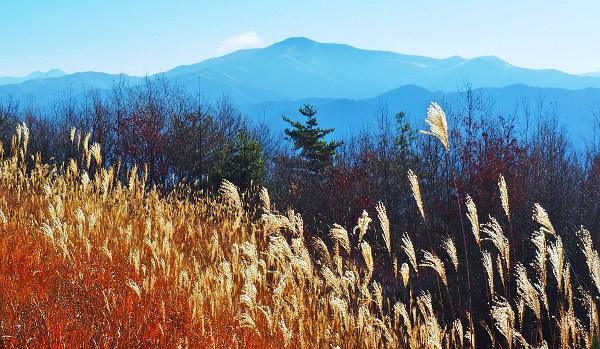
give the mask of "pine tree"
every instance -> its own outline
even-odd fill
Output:
[[[244,190],[252,185],[259,185],[264,181],[266,172],[260,143],[253,136],[247,128],[242,128],[228,144],[220,157],[220,161],[215,170],[212,176],[214,184],[218,185],[222,179],[227,179]]]
[[[323,129],[318,126],[318,122],[315,116],[317,112],[313,106],[307,104],[299,109],[300,114],[308,118],[304,124],[284,116],[284,120],[290,124],[292,128],[285,128],[285,134],[293,141],[294,149],[300,151],[300,157],[303,161],[306,170],[313,173],[318,173],[331,167],[336,150],[341,144],[340,142],[330,141],[326,141],[325,137],[334,131],[334,129]]]

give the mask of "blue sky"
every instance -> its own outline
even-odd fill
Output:
[[[305,36],[319,41],[347,43],[361,48],[378,49],[437,57],[496,55],[516,65],[537,68],[555,68],[574,73],[600,71],[600,2],[593,0],[578,1],[538,0],[454,0],[337,1],[339,0],[271,1],[191,1],[115,0],[93,1],[71,0],[1,0],[0,5],[0,76],[21,76],[35,70],[58,68],[71,72],[90,70],[141,75],[163,71],[181,64],[189,64],[240,48],[265,46],[292,36]]]

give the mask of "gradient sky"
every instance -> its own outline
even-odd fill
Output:
[[[203,1],[104,0],[100,1],[74,0],[0,0],[0,76],[23,76],[35,70],[63,69],[67,72],[96,71],[142,75],[163,71],[182,64],[189,64],[241,48],[265,46],[292,36],[305,36],[318,41],[347,43],[360,48],[379,49],[434,57],[496,55],[516,65],[535,68],[554,68],[574,73],[600,71],[600,2],[596,0],[574,1],[543,0],[454,0],[342,1],[338,0],[266,1],[231,0]]]

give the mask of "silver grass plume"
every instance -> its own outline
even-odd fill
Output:
[[[260,191],[259,196],[263,210],[268,213],[271,209],[271,203],[269,194],[267,189],[263,187],[262,187]]]
[[[70,130],[70,140],[73,145],[75,137],[76,130],[75,126],[74,128],[73,126]]]
[[[371,278],[373,274],[374,264],[372,256],[372,252],[371,247],[366,241],[360,242],[361,252],[367,268],[367,274],[365,277],[364,283],[367,284],[369,283]]]
[[[424,220],[425,220],[425,216],[423,203],[418,178],[411,169],[409,169],[407,174],[411,189],[412,193],[417,205],[423,219]]]
[[[442,109],[436,102],[432,102],[429,106],[427,112],[426,123],[429,125],[430,129],[429,131],[420,131],[421,133],[433,136],[439,139],[447,152],[449,150],[448,129],[446,117],[445,113]]]
[[[400,325],[400,319],[402,319],[403,324],[405,327],[409,336],[412,332],[412,327],[413,325],[405,304],[398,301],[393,307],[395,323],[398,328]]]
[[[408,258],[411,265],[417,274],[418,274],[418,268],[416,254],[414,246],[408,234],[409,233],[404,233],[402,237],[402,250],[404,251]]]
[[[545,289],[547,282],[547,278],[546,257],[547,247],[545,235],[542,231],[535,231],[532,236],[531,242],[536,246],[536,250],[533,265],[537,272],[542,285]]]
[[[22,123],[23,143],[23,153],[24,155],[27,154],[27,151],[30,134],[30,131],[26,123],[24,122]]]
[[[495,218],[490,216],[490,221],[483,226],[481,231],[488,236],[484,240],[492,242],[494,246],[498,249],[500,255],[504,263],[505,270],[510,270],[510,244],[508,240],[503,233],[501,226]]]
[[[336,242],[344,249],[346,253],[350,253],[350,243],[348,233],[345,228],[338,224],[334,224],[330,230],[329,235],[332,240]]]
[[[312,240],[312,245],[314,249],[317,256],[317,260],[329,266],[331,265],[331,257],[328,249],[326,244],[325,244],[321,238],[317,237],[313,237]]]
[[[354,233],[358,232],[359,240],[358,238],[359,243],[360,243],[367,232],[368,228],[369,225],[372,220],[368,215],[367,211],[363,210],[361,217],[359,217],[357,224],[353,231]]]
[[[379,222],[382,229],[384,241],[386,245],[389,254],[391,254],[391,244],[390,227],[390,223],[387,214],[386,209],[382,202],[378,202],[375,208],[377,212]]]
[[[382,286],[378,283],[375,281],[372,282],[373,291],[373,295],[376,303],[380,312],[383,310],[383,293]]]
[[[407,287],[409,281],[410,275],[409,267],[407,263],[403,263],[400,271],[402,277],[402,281],[405,288]]]
[[[101,166],[102,164],[102,160],[101,147],[99,143],[95,143],[91,146],[90,151],[90,152],[95,161],[97,166]]]
[[[552,270],[557,282],[558,290],[561,291],[563,284],[563,274],[565,261],[564,256],[564,252],[562,240],[558,235],[554,244],[551,243],[548,247],[548,251],[549,259],[551,264]]]
[[[476,241],[479,246],[480,244],[480,228],[477,210],[476,206],[472,198],[467,193],[466,198],[467,216],[472,226],[472,231]]]
[[[436,271],[436,272],[446,287],[448,286],[448,282],[444,265],[441,259],[435,254],[428,251],[423,251],[423,260],[420,266],[427,267],[431,268]]]
[[[509,347],[512,347],[515,324],[515,314],[509,302],[501,298],[495,300],[492,306],[491,311],[491,316],[494,323],[494,326],[498,331],[507,341]]]
[[[582,242],[582,250],[585,256],[590,276],[598,290],[600,291],[600,258],[597,251],[593,249],[593,242],[589,231],[582,227],[577,234]]]
[[[90,132],[87,132],[84,138],[83,145],[83,149],[85,154],[88,154],[89,150],[89,141],[91,136]]]
[[[451,261],[456,271],[458,271],[458,267],[459,263],[458,258],[456,246],[453,240],[448,236],[443,240],[443,245],[450,258]]]
[[[452,330],[452,336],[455,343],[460,344],[460,348],[464,347],[464,329],[462,323],[460,319],[455,319],[453,323]]]
[[[500,255],[497,255],[496,263],[498,268],[498,272],[503,286],[506,291],[506,283],[503,264],[502,259]]]
[[[509,200],[507,187],[506,182],[504,177],[501,173],[499,176],[498,185],[503,209],[508,219],[509,218],[510,220],[510,213]]]
[[[534,313],[537,319],[540,319],[541,313],[540,301],[538,297],[538,293],[535,288],[531,282],[528,278],[526,268],[520,263],[518,263],[515,268],[515,271],[518,297],[523,301],[523,304],[530,308]]]
[[[532,218],[539,224],[542,226],[541,230],[554,236],[556,235],[554,228],[550,220],[546,211],[536,202],[534,205]]]
[[[223,180],[219,188],[219,192],[224,201],[231,205],[239,210],[243,209],[242,208],[242,202],[239,193],[238,188],[234,184],[227,180]]]
[[[494,294],[494,284],[492,259],[490,253],[486,251],[482,251],[482,260],[485,271],[487,276],[490,294],[492,297]]]

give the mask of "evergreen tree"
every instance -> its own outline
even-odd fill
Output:
[[[318,126],[318,122],[315,116],[317,112],[313,106],[307,104],[299,109],[300,114],[308,118],[304,124],[284,116],[284,120],[290,124],[292,128],[285,128],[285,134],[292,140],[295,150],[300,150],[300,157],[303,161],[306,169],[311,172],[316,173],[329,168],[333,163],[333,158],[337,149],[341,144],[340,142],[330,141],[326,141],[325,137],[335,129],[323,129]]]
[[[219,165],[217,165],[213,174],[213,184],[218,185],[222,179],[227,179],[244,190],[252,185],[259,185],[264,181],[266,173],[264,160],[260,143],[256,140],[248,129],[243,127],[228,144],[226,148],[221,155]]]
[[[399,148],[400,154],[403,158],[402,160],[406,160],[407,154],[411,151],[411,147],[415,139],[415,133],[410,126],[409,122],[406,119],[406,114],[401,111],[395,115],[396,121],[397,131],[394,140],[395,145]]]

